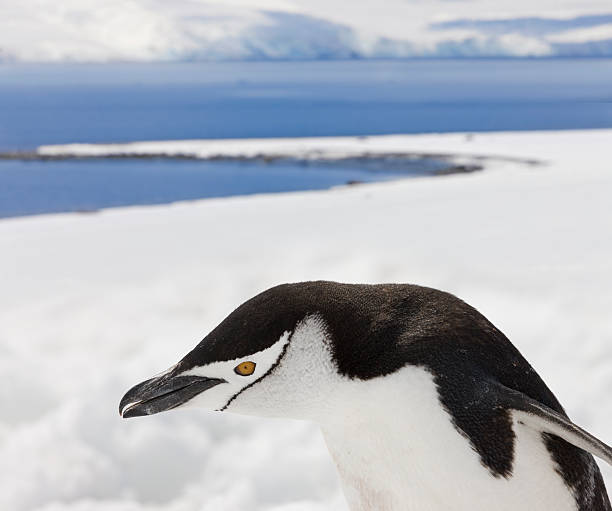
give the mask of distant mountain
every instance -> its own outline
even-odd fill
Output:
[[[496,12],[484,11],[483,0],[413,2],[358,0],[351,2],[344,0],[292,0],[235,0],[202,2],[195,0],[131,0],[74,0],[23,2],[7,0],[0,3],[0,61],[89,61],[226,60],[307,60],[369,58],[443,57],[548,57],[553,56],[612,57],[612,13],[593,13],[564,16],[512,16],[507,14],[529,12],[527,4],[512,13],[505,2],[505,18],[492,16]],[[589,0],[591,10],[598,5],[597,0]]]

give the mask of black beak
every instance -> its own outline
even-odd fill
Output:
[[[128,418],[154,414],[175,408],[191,399],[200,393],[221,383],[225,383],[224,379],[209,378],[198,376],[174,376],[171,372],[142,382],[131,388],[120,401],[119,412],[123,418]]]

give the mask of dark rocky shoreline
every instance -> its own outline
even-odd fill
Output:
[[[392,153],[382,155],[375,153],[362,153],[354,156],[339,158],[330,158],[315,156],[304,158],[294,157],[278,154],[257,154],[252,156],[238,155],[234,156],[221,154],[203,157],[187,153],[122,153],[99,155],[80,155],[68,153],[60,154],[46,154],[35,151],[14,151],[10,152],[0,152],[0,160],[36,161],[95,160],[103,159],[108,160],[191,160],[229,162],[247,162],[263,164],[291,163],[306,167],[313,166],[327,166],[331,167],[353,165],[373,171],[395,171],[400,173],[405,170],[413,174],[415,165],[422,161],[424,168],[424,173],[431,175],[446,175],[458,173],[467,173],[484,170],[484,162],[478,162],[479,158],[474,158],[474,163],[464,163],[458,164],[452,161],[454,156],[447,154]],[[448,166],[443,166],[427,172],[427,168],[434,162],[447,162]]]

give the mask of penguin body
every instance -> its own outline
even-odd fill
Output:
[[[320,424],[352,510],[532,510],[611,511],[611,507],[599,469],[590,452],[612,463],[612,449],[571,423],[556,398],[509,340],[477,311],[454,296],[433,289],[409,285],[355,285],[324,282],[279,285],[242,304],[176,365],[160,376],[137,385],[124,396],[119,409],[124,417],[146,415],[185,405],[255,415],[308,419]]]

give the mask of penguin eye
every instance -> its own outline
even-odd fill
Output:
[[[234,369],[234,373],[244,376],[252,375],[255,369],[256,365],[254,362],[249,361],[245,361],[237,365]]]

